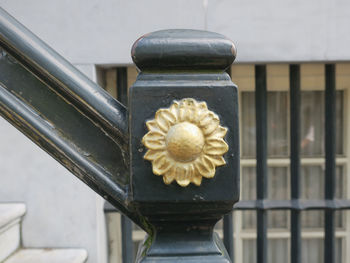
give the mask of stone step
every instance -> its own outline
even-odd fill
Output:
[[[82,249],[51,249],[47,248],[45,249],[21,249],[8,258],[2,263],[82,263],[86,262],[87,258],[87,254],[86,250]]]
[[[26,211],[26,208],[24,204],[16,203],[0,203],[0,262],[1,262],[19,248],[21,239],[20,234],[20,228],[21,220]]]

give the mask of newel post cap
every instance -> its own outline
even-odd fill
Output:
[[[234,44],[231,40],[220,34],[212,32],[198,30],[180,29],[171,29],[158,31],[144,35],[135,42],[132,48],[131,54],[133,61],[141,71],[158,69],[167,70],[220,70],[224,70],[232,64],[236,57],[236,48]]]

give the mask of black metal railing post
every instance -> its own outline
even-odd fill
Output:
[[[290,148],[291,146],[290,155],[290,172],[291,176],[290,180],[291,184],[291,196],[292,202],[298,202],[300,195],[300,105],[301,101],[300,90],[300,65],[290,65],[289,69],[290,81]],[[301,263],[301,211],[296,209],[291,209],[291,263]]]
[[[132,229],[133,231],[132,221],[125,215],[121,214],[121,219],[122,251],[122,257],[123,263],[129,263],[133,262],[134,256],[134,246],[132,238]],[[128,106],[128,94],[127,71],[127,67],[117,67],[117,81],[116,85],[117,93],[116,91],[118,101],[120,101],[123,105]]]
[[[256,123],[256,157],[257,161],[256,174],[256,181],[257,189],[256,187],[257,202],[260,202],[263,207],[262,203],[267,197],[267,127],[267,90],[266,69],[266,65],[255,65],[255,87]],[[267,263],[267,211],[263,209],[257,209],[257,263]]]
[[[146,238],[139,248],[137,262],[230,262],[230,258],[218,236],[213,233],[214,226],[223,215],[232,211],[233,204],[239,199],[239,153],[237,89],[225,71],[235,58],[235,48],[231,41],[218,34],[203,31],[189,30],[164,30],[145,35],[136,42],[132,49],[132,59],[141,72],[129,92],[129,106],[131,161],[131,199],[134,205],[150,224],[152,231]]]
[[[335,143],[336,115],[335,104],[336,100],[335,77],[335,64],[327,64],[325,67],[325,190],[325,197],[326,201],[334,201],[335,193],[335,158],[336,154]],[[324,263],[335,263],[335,210],[331,208],[329,209],[325,209],[325,221],[324,258]]]

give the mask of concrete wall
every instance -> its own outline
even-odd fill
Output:
[[[130,54],[131,47],[134,41],[143,34],[156,30],[171,28],[188,28],[203,29],[204,21],[204,10],[202,0],[182,0],[172,1],[156,0],[138,1],[132,0],[128,1],[122,0],[58,0],[54,1],[38,0],[27,1],[23,0],[0,0],[0,6],[6,10],[69,60],[74,63],[85,64],[126,64],[131,63]]]
[[[182,28],[205,29],[221,33],[234,40],[238,48],[238,62],[265,61],[303,61],[350,60],[350,35],[348,31],[350,24],[350,0],[267,0],[263,1],[255,0],[248,1],[242,0],[179,0],[175,1],[165,0],[102,0],[59,0],[54,1],[40,0],[0,0],[0,5],[72,62],[80,64],[131,64],[130,49],[132,44],[140,35],[156,30],[170,28]]]
[[[238,61],[243,62],[270,61],[327,61],[332,60],[337,61],[350,60],[350,35],[348,34],[350,25],[350,0],[266,0],[262,1],[256,0],[252,1],[238,0],[209,0],[208,11],[208,30],[219,32],[229,37],[236,42],[238,49]]]

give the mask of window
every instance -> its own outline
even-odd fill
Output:
[[[309,200],[324,199],[325,150],[324,145],[325,136],[324,129],[325,121],[324,117],[325,105],[324,101],[325,79],[324,64],[301,64],[301,118],[300,122],[301,128],[300,140],[301,168],[300,174],[301,186],[301,199]],[[290,200],[290,143],[289,64],[268,64],[267,69],[267,109],[268,199],[273,200]],[[255,78],[254,65],[232,65],[232,78],[239,88],[240,119],[241,173],[241,200],[256,200],[256,136],[255,103]],[[348,172],[350,142],[346,135],[350,129],[350,63],[338,63],[336,69],[336,198],[343,199],[350,199],[350,181],[348,177]],[[285,262],[290,262],[290,210],[269,210],[267,214],[268,236],[268,262],[274,263]],[[235,262],[256,263],[256,211],[250,210],[233,210]],[[324,230],[324,210],[306,210],[301,212],[302,236],[302,262],[315,263],[323,262]],[[336,234],[336,262],[345,262],[350,255],[350,212],[346,210],[338,210],[335,218]],[[118,80],[118,68],[108,69],[99,69],[100,82],[113,96],[118,97]],[[128,84],[124,87],[130,87],[136,78],[137,74],[135,67],[128,67],[124,74]],[[133,231],[134,249],[136,253],[138,243],[144,238],[144,232],[135,226]],[[222,221],[215,226],[217,231],[222,237]],[[115,249],[120,252],[120,247]]]
[[[301,69],[301,146],[301,199],[309,200],[324,199],[324,179],[325,169],[324,128],[325,124],[324,113],[325,109],[324,94],[324,64],[302,64]],[[267,141],[268,163],[268,200],[290,200],[290,162],[289,158],[290,148],[289,64],[282,65],[272,64],[267,66]],[[241,167],[241,200],[256,200],[256,138],[254,65],[233,65],[232,70],[232,79],[238,85],[240,92]],[[348,90],[350,84],[345,84],[345,72],[350,73],[350,66],[346,64],[337,64],[336,118],[336,198],[343,199],[349,198],[348,192],[347,165],[349,160],[347,154],[345,132],[348,121],[345,117],[347,112]],[[268,236],[268,262],[290,262],[290,210],[269,210],[267,214]],[[306,210],[301,213],[302,235],[302,262],[315,263],[323,262],[324,210]],[[234,214],[235,246],[235,262],[256,263],[256,211],[248,210],[236,210]],[[342,210],[336,212],[336,262],[345,262],[346,251],[350,251],[348,244],[348,238],[349,212]]]

